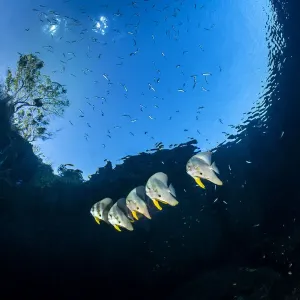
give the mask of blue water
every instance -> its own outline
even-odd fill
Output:
[[[93,1],[84,4],[73,0],[69,1],[52,1],[41,3],[37,1],[9,1],[1,11],[2,40],[6,40],[6,46],[1,48],[1,72],[4,77],[7,67],[14,69],[18,54],[36,52],[45,63],[44,73],[50,75],[52,80],[66,85],[70,106],[62,118],[51,119],[51,131],[56,133],[54,138],[46,142],[36,141],[45,162],[51,163],[55,171],[62,163],[71,163],[83,171],[85,178],[105,164],[104,159],[112,161],[114,165],[122,162],[120,158],[138,153],[153,147],[155,143],[162,142],[167,146],[196,138],[200,147],[208,150],[226,140],[226,135],[236,131],[228,125],[238,125],[246,112],[257,103],[267,83],[268,71],[267,17],[272,16],[271,24],[277,19],[268,0],[250,4],[213,1],[200,2],[178,1],[142,1],[135,5],[122,1],[116,1],[112,4]],[[129,56],[137,50],[137,54]]]
[[[297,30],[297,3],[290,1],[257,1],[250,4],[239,1],[125,1],[83,3],[77,0],[55,1],[13,1],[0,4],[1,45],[0,50],[0,72],[3,87],[8,68],[15,72],[20,53],[37,55],[45,64],[42,73],[50,76],[52,80],[65,86],[70,104],[61,117],[51,116],[47,130],[55,135],[50,139],[28,142],[12,122],[14,114],[6,94],[2,91],[0,105],[0,205],[1,271],[4,296],[16,297],[21,289],[23,297],[70,298],[213,299],[295,299],[299,296],[299,193],[297,189],[298,149],[298,59],[299,37]],[[96,202],[106,197],[116,200],[127,195],[134,187],[145,184],[150,176],[157,172],[165,172],[174,186],[179,205],[175,207],[165,206],[159,212],[153,205],[149,207],[152,219],[134,222],[134,232],[118,232],[106,224],[97,225],[90,214],[90,208]],[[185,165],[189,158],[199,151],[213,151],[213,159],[219,167],[223,186],[215,186],[207,182],[205,190],[197,186],[192,178],[186,174]]]

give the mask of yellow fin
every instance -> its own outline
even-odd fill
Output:
[[[194,177],[194,178],[196,182],[201,188],[205,189],[205,187],[200,178],[198,177]]]
[[[113,225],[116,230],[120,232],[121,232],[121,230],[118,225]]]
[[[162,210],[162,208],[159,204],[158,200],[156,199],[152,199],[153,202],[155,206],[158,210]]]
[[[136,211],[132,211],[132,216],[133,214],[134,219],[139,220],[137,215]]]
[[[100,219],[98,217],[94,217],[94,218],[98,225],[99,223],[100,225]]]

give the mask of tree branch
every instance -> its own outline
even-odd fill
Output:
[[[13,97],[14,98],[16,98],[17,95],[21,90],[24,86],[24,82],[22,79],[22,82],[21,86],[16,92]]]
[[[26,102],[20,102],[17,104],[23,104],[21,105],[15,109],[15,112],[19,111],[22,107],[37,107],[34,105],[30,104]]]

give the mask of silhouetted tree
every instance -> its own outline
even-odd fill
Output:
[[[64,182],[69,183],[74,183],[76,184],[84,182],[84,180],[82,174],[83,173],[81,170],[77,169],[69,169],[65,166],[67,165],[60,165],[57,171],[58,171],[58,174]]]
[[[56,116],[62,116],[65,110],[65,108],[69,106],[69,102],[65,95],[67,91],[64,86],[51,80],[49,76],[40,74],[45,63],[35,55],[31,54],[21,55],[17,63],[17,68],[15,74],[8,68],[4,89],[6,94],[11,97],[11,103],[13,107],[12,123],[24,138],[31,142],[40,139],[45,140],[52,137],[53,132],[49,131],[48,127],[51,117]]]

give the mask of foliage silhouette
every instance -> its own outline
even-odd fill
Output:
[[[63,116],[65,108],[69,106],[69,101],[66,96],[67,91],[65,87],[59,83],[51,80],[49,76],[40,74],[45,63],[35,55],[31,54],[21,54],[17,64],[17,68],[15,74],[8,68],[4,89],[5,93],[10,97],[10,104],[12,108],[12,123],[19,132],[21,136],[30,142],[36,141],[38,139],[46,140],[52,137],[54,133],[48,130],[48,127],[52,116]]]

